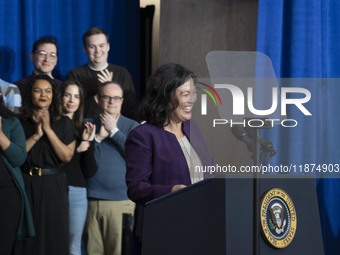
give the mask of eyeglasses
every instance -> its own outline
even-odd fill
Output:
[[[107,95],[103,95],[99,97],[102,99],[102,100],[107,102],[113,100],[115,102],[117,102],[123,99],[123,97],[117,96],[115,96],[111,97]]]
[[[35,52],[35,53],[39,58],[44,59],[48,56],[49,57],[54,60],[57,58],[57,54],[53,52],[48,53],[48,52],[42,50],[40,51]]]

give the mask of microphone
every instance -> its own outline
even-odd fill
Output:
[[[239,140],[246,143],[247,147],[250,152],[253,152],[254,145],[253,142],[253,135],[249,136],[247,131],[242,126],[238,125],[234,125],[231,129],[232,134]],[[274,148],[272,143],[270,141],[262,139],[263,138],[259,137],[259,142],[261,147],[261,151],[267,153],[266,160],[267,160],[276,154],[276,152]]]
[[[266,140],[260,138],[261,150],[264,152],[268,153],[268,154],[266,158],[266,160],[270,158],[276,154],[276,152],[274,148],[272,143],[270,141]]]
[[[253,141],[249,138],[248,134],[242,126],[238,125],[234,125],[231,129],[232,134],[239,140],[246,143],[247,147],[249,151],[252,151],[253,147]]]

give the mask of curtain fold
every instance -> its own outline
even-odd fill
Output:
[[[262,135],[272,141],[278,152],[277,156],[271,159],[272,164],[285,164],[289,163],[298,164],[312,163],[317,164],[340,164],[340,99],[340,42],[340,2],[336,0],[259,0],[257,50],[266,54],[271,58],[277,77],[286,78],[308,78],[297,87],[304,87],[311,92],[312,98],[305,106],[313,113],[311,117],[303,116],[298,111],[290,110],[288,114],[291,118],[297,119],[299,124],[294,128],[288,128],[276,127]],[[340,173],[332,175],[332,178],[322,178],[321,174],[316,174],[316,187],[318,195],[320,215],[324,241],[325,255],[339,254],[340,246],[340,217],[338,213],[340,209]]]
[[[29,58],[33,42],[40,37],[45,36],[52,36],[56,38],[59,46],[58,63],[55,69],[54,75],[62,79],[72,68],[87,63],[87,58],[82,46],[82,34],[89,28],[93,26],[98,26],[107,31],[110,36],[110,45],[109,62],[123,66],[129,70],[133,78],[137,93],[139,85],[139,0],[84,0],[80,1],[60,0],[11,0],[11,1],[0,1],[0,77],[4,80],[11,82],[20,79],[25,76],[30,75],[33,69],[32,64]]]

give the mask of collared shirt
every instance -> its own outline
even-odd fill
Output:
[[[1,93],[3,96],[5,104],[6,107],[15,112],[18,113],[21,106],[21,102],[22,100],[20,92],[17,86],[14,84],[9,83],[1,79],[0,80],[0,89]]]

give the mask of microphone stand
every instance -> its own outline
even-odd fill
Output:
[[[260,253],[260,232],[259,234],[260,228],[260,208],[259,201],[260,191],[259,178],[259,174],[258,172],[254,172],[253,177],[253,203],[254,203],[253,207],[254,211],[253,232],[254,239],[253,246],[253,254],[255,255],[259,255]],[[253,136],[253,155],[252,155],[254,162],[253,164],[256,166],[260,166],[261,162],[261,153],[260,134],[260,129],[258,128],[252,128]]]
[[[246,143],[248,150],[252,152],[252,156],[251,157],[253,161],[253,165],[257,166],[261,166],[261,161],[262,151],[268,154],[268,159],[276,153],[270,141],[263,140],[260,136],[260,128],[269,128],[269,126],[265,126],[259,127],[249,126],[245,129],[240,126],[236,126],[231,129],[232,134],[238,139]],[[260,194],[260,175],[258,171],[254,171],[253,176],[253,213],[254,217],[253,224],[253,237],[254,235],[253,244],[253,255],[260,255],[260,206],[259,202]]]

